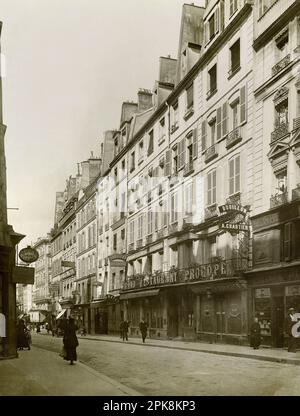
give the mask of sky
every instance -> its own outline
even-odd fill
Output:
[[[138,88],[152,89],[158,76],[159,57],[170,55],[176,59],[179,36],[181,11],[184,0],[0,0],[0,19],[3,23],[1,38],[1,51],[5,61],[5,74],[3,78],[3,107],[4,123],[7,127],[5,139],[7,170],[7,190],[8,208],[18,208],[18,210],[8,210],[9,223],[13,225],[15,231],[27,235],[20,246],[30,245],[39,237],[45,236],[53,226],[55,198],[55,192],[64,190],[67,178],[77,170],[77,163],[87,159],[92,151],[99,156],[99,140],[105,130],[119,128],[121,102],[128,100],[136,101]],[[196,0],[193,4],[203,6],[202,0]]]

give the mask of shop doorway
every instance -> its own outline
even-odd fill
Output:
[[[178,337],[179,333],[178,329],[179,323],[179,309],[178,300],[177,296],[170,296],[169,298],[168,313],[168,328],[167,333],[169,338],[174,338]]]
[[[282,296],[277,296],[272,298],[272,332],[271,330],[272,338],[272,343],[274,347],[278,348],[282,348],[284,345],[284,297]]]
[[[225,327],[225,302],[223,297],[216,297],[215,301],[216,321],[216,331],[217,339],[222,340],[226,330]]]

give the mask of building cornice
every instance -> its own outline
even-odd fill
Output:
[[[253,47],[256,52],[266,44],[269,42],[280,29],[290,21],[290,19],[295,17],[300,11],[300,5],[299,1],[297,1],[292,5],[282,14],[280,16],[277,20],[272,23],[272,25],[268,26],[265,31],[254,40]]]

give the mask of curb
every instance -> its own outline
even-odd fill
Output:
[[[189,347],[171,346],[155,344],[140,343],[132,341],[126,341],[126,343],[122,341],[117,340],[96,338],[91,338],[87,336],[78,336],[78,339],[83,340],[87,340],[101,342],[110,342],[124,344],[136,345],[142,347],[153,347],[169,349],[174,349],[184,351],[188,351],[219,355],[250,359],[261,361],[273,362],[283,364],[296,365],[300,365],[300,359],[286,358],[281,358],[258,355],[254,355],[245,353],[232,352],[222,351],[216,351],[204,349],[197,349]],[[41,334],[44,335],[49,335],[47,334]]]

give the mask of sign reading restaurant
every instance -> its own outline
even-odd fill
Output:
[[[135,276],[131,279],[126,281],[123,285],[123,290],[130,290],[147,287],[156,286],[167,285],[179,283],[185,283],[197,281],[208,281],[223,278],[233,278],[236,274],[237,270],[245,270],[247,267],[247,259],[233,259],[231,260],[221,260],[216,262],[203,265],[199,265],[185,269],[176,269],[165,272],[160,272],[150,275],[143,275]]]

